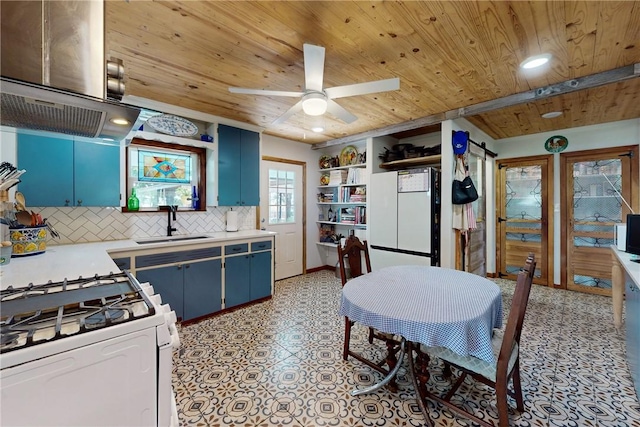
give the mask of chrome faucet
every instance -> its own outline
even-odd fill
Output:
[[[172,218],[173,216],[173,221],[176,221],[176,215],[178,206],[176,205],[163,205],[165,206],[160,206],[161,209],[166,208],[167,210],[168,215],[167,236],[172,236],[172,232],[178,230],[174,227],[172,227]]]

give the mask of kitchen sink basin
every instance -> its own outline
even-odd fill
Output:
[[[170,242],[182,241],[195,240],[209,238],[209,236],[203,235],[198,235],[196,236],[182,236],[168,237],[161,239],[144,240],[136,241],[136,243],[141,244],[165,243]]]

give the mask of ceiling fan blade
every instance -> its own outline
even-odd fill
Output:
[[[305,81],[305,87],[306,91],[311,91],[322,92],[323,88],[323,79],[325,56],[325,49],[324,47],[307,44],[303,44],[304,59]]]
[[[269,90],[257,89],[244,88],[234,87],[229,87],[229,91],[232,93],[245,94],[259,95],[272,96],[295,97],[300,97],[304,95],[304,92],[280,91]]]
[[[296,113],[300,111],[302,111],[302,101],[299,101],[283,114],[274,121],[271,123],[275,125],[279,124],[285,121],[290,117]]]
[[[393,78],[391,79],[381,80],[363,83],[334,87],[325,89],[325,92],[329,98],[334,99],[358,95],[383,92],[387,91],[398,90],[400,86],[399,78]]]
[[[349,112],[337,103],[331,99],[327,99],[327,111],[339,119],[348,124],[349,124],[357,120],[356,116]]]

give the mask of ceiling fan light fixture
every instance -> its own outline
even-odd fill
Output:
[[[538,55],[532,56],[526,59],[520,64],[520,68],[525,69],[531,69],[539,67],[549,62],[551,58],[551,54],[542,54]]]
[[[561,116],[563,113],[560,111],[551,111],[553,112],[548,112],[541,115],[542,118],[547,119],[555,118]]]
[[[326,98],[323,94],[319,93],[311,93],[304,96],[302,102],[302,108],[305,114],[312,116],[318,116],[322,115],[326,112],[327,108],[327,103]]]

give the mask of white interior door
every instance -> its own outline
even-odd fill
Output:
[[[261,228],[270,231],[276,232],[275,245],[275,280],[303,274],[303,165],[284,162],[263,160],[261,171],[261,197],[260,214]]]

